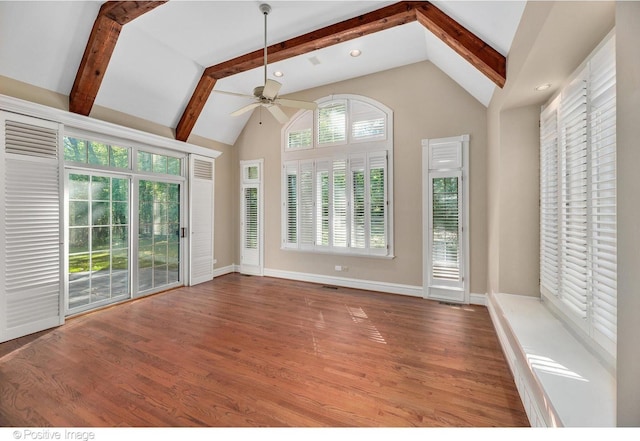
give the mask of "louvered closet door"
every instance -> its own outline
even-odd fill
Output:
[[[190,286],[213,279],[213,271],[214,249],[213,245],[214,223],[214,159],[192,155],[190,163],[190,231],[189,237],[190,263]]]
[[[0,168],[2,172],[0,205],[2,214],[0,220],[0,341],[5,341],[59,325],[64,323],[62,261],[62,219],[59,148],[61,126],[56,123],[4,112],[0,113],[2,147],[0,151]]]

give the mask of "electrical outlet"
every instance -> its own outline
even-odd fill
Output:
[[[343,267],[339,265],[336,265],[335,267],[335,271],[342,271],[343,269]]]

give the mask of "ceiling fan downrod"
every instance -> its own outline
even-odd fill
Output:
[[[271,10],[271,8],[269,4],[264,3],[259,6],[260,11],[263,13],[264,17],[264,84],[266,84],[267,78],[267,17]]]

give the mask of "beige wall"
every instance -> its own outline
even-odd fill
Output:
[[[539,297],[539,140],[538,123],[540,107],[556,92],[614,26],[615,2],[528,2],[508,57],[507,82],[503,90],[496,91],[487,112],[488,116],[488,227],[488,293],[501,292]],[[540,94],[534,91],[535,86],[550,81],[554,86],[548,91]]]
[[[214,257],[217,261],[214,268],[220,268],[231,265],[236,262],[234,237],[235,219],[231,216],[234,211],[231,188],[235,188],[233,184],[235,165],[237,158],[234,150],[231,146],[193,135],[187,140],[191,144],[223,152],[215,161],[215,194]],[[62,110],[68,111],[68,97],[54,92],[5,77],[0,76],[0,94],[10,96]],[[175,130],[149,121],[99,106],[94,106],[89,117],[168,138],[175,139]]]
[[[523,107],[505,110],[501,114],[499,159],[500,167],[498,193],[500,197],[498,216],[500,220],[499,226],[496,230],[499,238],[499,275],[498,282],[501,292],[535,296],[539,295],[539,132],[538,124],[540,108],[537,104]]]
[[[617,183],[618,209],[618,313],[617,384],[617,425],[640,427],[640,351],[638,347],[638,338],[640,334],[638,315],[640,308],[640,144],[640,52],[638,44],[640,33],[640,2],[618,2],[616,14],[617,84],[617,163],[618,179]]]
[[[486,108],[429,62],[423,62],[372,75],[317,88],[293,95],[299,99],[315,100],[332,94],[348,93],[362,95],[377,100],[394,110],[394,148],[395,260],[304,253],[280,250],[281,230],[280,220],[281,184],[281,128],[268,113],[263,112],[261,126],[259,111],[255,112],[236,144],[240,160],[265,158],[265,268],[417,286],[422,286],[422,199],[421,139],[470,134],[470,213],[471,293],[486,293],[486,127]],[[348,272],[335,272],[334,265],[348,266]]]

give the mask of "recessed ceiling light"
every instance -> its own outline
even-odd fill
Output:
[[[548,89],[552,86],[551,85],[550,83],[544,83],[546,84],[542,84],[536,87],[535,88],[536,91],[543,91]]]
[[[361,51],[358,49],[352,49],[354,50],[350,51],[350,55],[353,57],[357,57],[361,55]]]
[[[275,71],[274,74],[275,77],[283,77],[284,73],[281,71]]]

